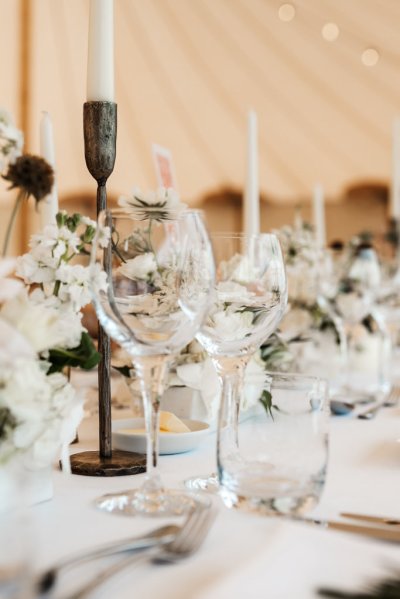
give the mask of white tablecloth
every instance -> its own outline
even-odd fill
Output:
[[[362,584],[386,574],[394,567],[400,568],[400,547],[328,530],[311,525],[255,516],[227,510],[217,497],[218,517],[201,550],[195,555],[180,564],[165,566],[144,564],[126,571],[92,596],[99,598],[183,599],[270,598],[300,599],[316,597],[315,590],[320,585],[344,588],[359,588]],[[350,418],[332,418],[329,468],[327,482],[320,504],[312,515],[336,519],[342,510],[400,517],[400,408],[384,408],[373,421],[363,421]],[[142,476],[107,478],[70,476],[54,472],[55,492],[52,501],[32,507],[31,512],[34,531],[32,537],[35,544],[34,567],[38,569],[48,566],[62,556],[105,542],[137,534],[158,525],[162,521],[142,518],[129,518],[101,513],[91,506],[93,499],[102,494],[138,486]],[[215,435],[211,433],[202,446],[191,453],[160,457],[161,473],[167,486],[180,487],[184,478],[195,474],[212,472],[215,468]],[[85,421],[80,432],[80,443],[71,447],[73,452],[96,446],[96,423]],[[92,574],[92,567],[72,575],[76,582]],[[59,595],[65,597],[67,586],[63,586]]]

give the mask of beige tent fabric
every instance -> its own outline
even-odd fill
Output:
[[[289,23],[278,19],[279,0],[115,0],[115,39],[116,100],[118,104],[118,160],[109,186],[111,194],[127,193],[134,184],[151,189],[156,183],[151,153],[152,141],[172,149],[180,194],[193,205],[205,195],[226,185],[240,191],[245,180],[246,116],[250,106],[257,111],[259,126],[260,187],[273,203],[308,201],[316,180],[323,184],[330,201],[339,200],[348,184],[365,180],[389,184],[391,173],[391,134],[393,119],[400,110],[400,35],[400,1],[392,0],[292,0],[297,16]],[[42,109],[50,112],[55,128],[58,185],[61,196],[94,193],[94,186],[84,164],[82,132],[82,105],[85,100],[88,19],[89,0],[0,0],[1,105],[12,111],[19,122],[23,113],[27,120],[27,149],[36,153],[39,148],[39,122]],[[21,7],[30,6],[28,50],[29,104],[24,107],[21,91]],[[341,32],[336,42],[326,42],[320,34],[323,24],[334,20]],[[361,54],[370,45],[380,51],[380,60],[374,68],[362,65]]]

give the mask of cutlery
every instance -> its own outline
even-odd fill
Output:
[[[400,526],[400,521],[399,519],[376,516],[359,514],[354,513],[342,512],[340,516],[351,519],[380,524],[387,525],[391,527],[395,527]]]
[[[38,574],[34,582],[34,587],[40,595],[46,594],[54,587],[61,572],[68,569],[72,566],[77,565],[93,560],[123,553],[142,550],[162,545],[165,543],[170,543],[181,529],[177,526],[173,525],[167,525],[155,529],[141,536],[135,537],[121,541],[111,543],[98,548],[81,553],[62,559],[53,566],[43,572]]]
[[[381,402],[378,402],[367,410],[357,413],[357,418],[365,420],[370,420],[374,418],[380,409],[381,409],[385,406],[385,402],[383,401],[379,401]]]
[[[201,506],[203,507],[196,507],[189,515],[186,521],[182,527],[171,542],[153,548],[144,554],[139,554],[131,555],[104,570],[95,578],[91,580],[80,589],[67,597],[67,599],[84,599],[90,595],[93,591],[104,583],[113,576],[128,566],[136,565],[144,561],[151,560],[154,564],[167,563],[175,563],[191,555],[197,551],[203,542],[215,518],[216,513],[213,508]]]
[[[361,405],[365,405],[371,403],[375,401],[375,397],[368,395],[363,398],[352,401],[346,401],[344,398],[340,400],[340,396],[334,396],[330,401],[330,409],[333,415],[347,415],[353,411]]]
[[[394,543],[400,543],[400,531],[396,528],[391,528],[388,526],[369,526],[329,520],[310,520],[306,519],[302,521],[322,526],[324,528],[331,530],[336,530],[373,538]]]
[[[396,407],[398,404],[400,397],[400,388],[395,386],[391,390],[384,402],[384,406],[387,407]]]

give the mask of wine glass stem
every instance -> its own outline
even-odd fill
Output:
[[[342,362],[343,364],[344,379],[343,384],[344,388],[348,388],[350,385],[350,377],[351,373],[350,362],[350,347],[352,335],[352,328],[350,324],[343,322],[342,326],[339,330],[340,345]]]
[[[228,414],[230,429],[234,436],[234,442],[238,446],[238,428],[241,399],[244,381],[244,376],[246,367],[250,358],[250,354],[238,357],[216,357],[212,358],[215,367],[222,385],[219,419],[224,418],[223,414]]]
[[[134,360],[134,366],[140,382],[142,394],[145,420],[147,449],[146,454],[146,476],[145,487],[150,491],[156,492],[162,487],[160,479],[157,473],[159,430],[159,409],[162,396],[165,388],[166,378],[168,370],[168,356],[143,356]]]

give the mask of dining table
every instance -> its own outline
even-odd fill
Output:
[[[93,599],[215,599],[264,598],[303,599],[317,597],[320,588],[329,588],[344,591],[361,590],[391,576],[400,577],[400,545],[331,529],[324,524],[325,520],[348,521],[341,514],[346,512],[400,519],[400,405],[382,408],[372,420],[361,420],[351,415],[330,417],[329,458],[326,483],[318,506],[302,520],[276,516],[263,516],[225,507],[218,494],[210,495],[216,514],[215,521],[199,550],[188,558],[172,564],[156,564],[149,560],[131,564],[92,592]],[[96,508],[93,501],[101,495],[136,488],[143,482],[144,474],[103,478],[75,475],[61,472],[56,465],[53,473],[54,495],[52,500],[30,507],[27,526],[33,572],[37,574],[66,556],[140,534],[172,520],[163,518],[131,517],[107,513]],[[195,475],[212,473],[216,468],[216,433],[214,428],[193,451],[159,457],[160,474],[167,488],[183,489],[184,480]],[[75,590],[109,566],[109,560],[101,560],[72,569],[61,576],[51,597],[65,599]],[[98,448],[98,428],[96,415],[92,414],[83,420],[79,430],[79,442],[70,446],[71,453]],[[129,417],[129,409],[113,410],[113,419]]]

